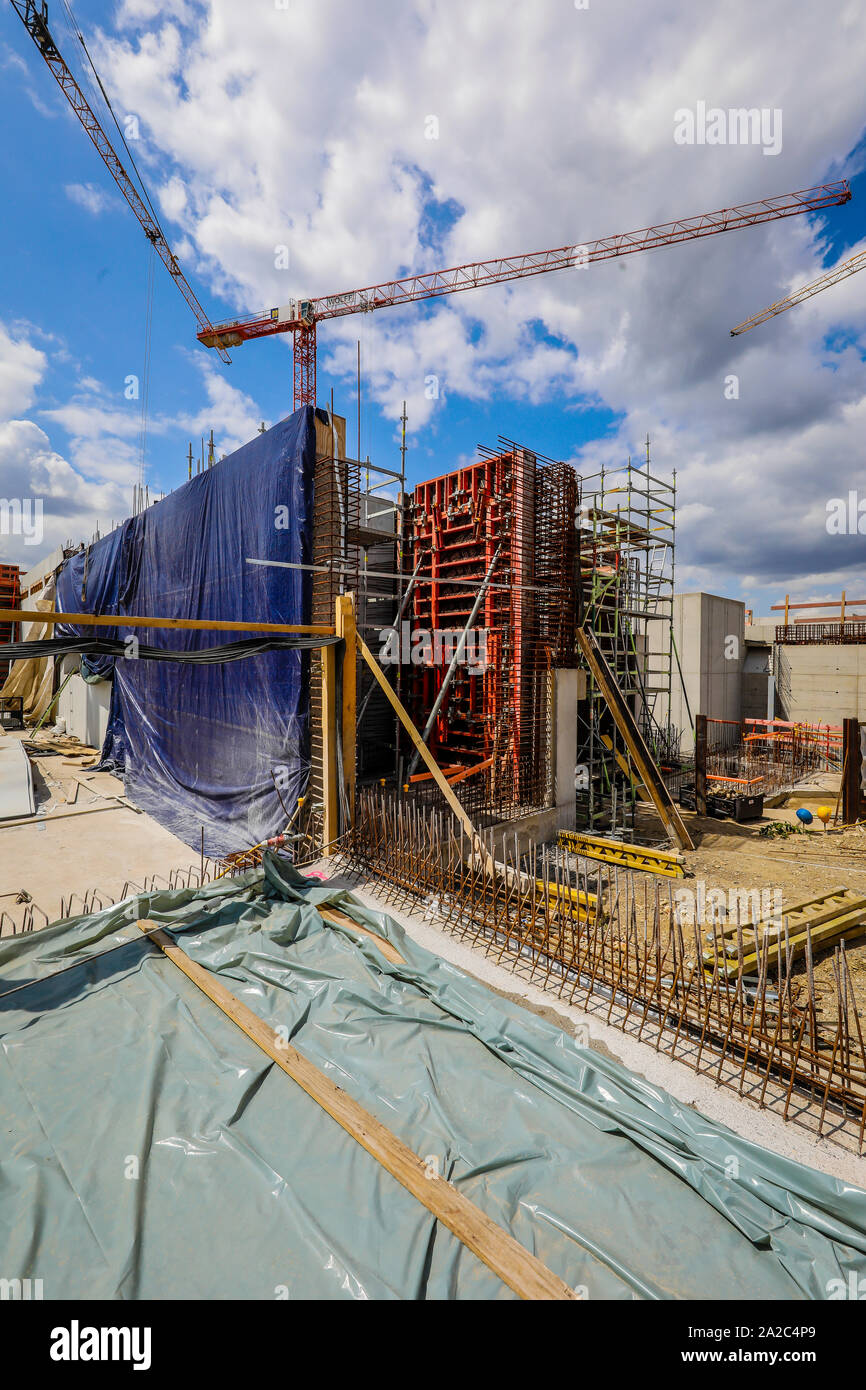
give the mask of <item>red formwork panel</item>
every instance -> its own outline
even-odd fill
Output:
[[[0,609],[17,609],[20,605],[20,571],[17,565],[0,565]],[[12,622],[0,622],[0,644],[12,641],[16,634],[16,624]],[[10,665],[9,661],[2,658],[2,645],[0,645],[0,686],[5,681]]]
[[[448,662],[437,648],[436,635],[462,633],[487,572],[499,550],[491,581],[472,631],[476,664],[460,663],[431,734],[430,747],[440,764],[467,768],[488,762],[498,799],[519,802],[537,800],[538,769],[534,755],[538,736],[539,704],[536,596],[534,590],[536,460],[528,450],[518,449],[487,457],[415,487],[411,517],[409,565],[421,562],[412,608],[413,633],[430,633],[430,646],[421,662],[411,666],[410,707],[415,722],[423,728],[444,679]]]

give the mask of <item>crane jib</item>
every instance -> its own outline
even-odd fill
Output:
[[[285,309],[271,309],[264,314],[235,319],[206,328],[198,337],[206,346],[237,345],[247,340],[287,332],[299,335],[319,321],[440,296],[576,266],[721,233],[847,203],[852,196],[848,180],[840,180],[796,192],[580,244],[433,271],[351,291],[293,302]]]

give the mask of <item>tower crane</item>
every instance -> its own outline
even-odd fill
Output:
[[[803,286],[742,322],[731,330],[731,336],[737,336],[804,301],[866,267],[866,250],[840,263],[813,281]]]
[[[292,332],[294,352],[294,406],[316,402],[317,325],[320,321],[562,270],[758,224],[846,203],[853,196],[846,179],[795,192],[579,244],[465,264],[330,295],[297,299],[254,315],[212,324],[180,268],[152,208],[140,196],[79,85],[62,56],[49,30],[45,0],[10,0],[14,8],[152,244],[195,315],[199,325],[198,340],[229,362],[228,349],[257,338]],[[788,306],[782,302],[734,331],[739,332]],[[96,78],[110,111],[112,107],[97,74]],[[825,285],[817,281],[812,293]],[[855,265],[835,278],[860,267]]]
[[[294,406],[316,403],[316,328],[320,321],[361,313],[564,269],[573,268],[658,247],[712,235],[846,203],[852,197],[848,181],[841,180],[787,194],[580,244],[462,265],[325,296],[290,300],[287,304],[247,317],[228,320],[200,331],[197,337],[207,348],[235,347],[249,340],[290,332],[294,340]]]
[[[143,200],[108,138],[79,84],[66,63],[49,29],[46,3],[39,4],[34,0],[11,0],[12,5],[50,70],[142,227],[148,239],[195,315],[201,333],[213,332],[213,326],[186,278],[168,243],[153,209]],[[220,355],[226,363],[232,360],[223,344],[216,344]],[[95,74],[109,109],[111,105],[99,77]]]

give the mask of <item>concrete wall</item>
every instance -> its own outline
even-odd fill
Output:
[[[56,711],[57,718],[65,721],[67,733],[79,739],[86,744],[101,749],[107,726],[110,701],[111,685],[107,680],[91,685],[76,674],[61,694]],[[63,679],[69,670],[77,665],[78,657],[67,657],[63,661],[59,679]]]
[[[785,645],[775,648],[776,666],[776,713],[778,717],[796,721],[838,724],[847,716],[866,720],[866,644],[834,645]]]
[[[752,718],[763,719],[773,717],[774,711],[769,710],[772,658],[772,648],[769,644],[750,641],[747,634],[745,659],[742,678],[742,719]],[[746,634],[752,632],[749,627]]]
[[[866,722],[866,644],[833,645],[829,644],[793,644],[775,645],[776,629],[784,614],[761,618],[746,629],[747,639],[761,641],[773,647],[776,686],[775,711],[778,718],[837,724],[845,717],[856,717]]]
[[[21,574],[20,581],[22,600],[22,607],[26,608],[32,606],[23,600],[29,599],[36,599],[40,597],[40,591],[48,577],[53,575],[63,562],[64,556],[64,551],[62,547],[58,547],[55,551],[38,562],[27,572]]]
[[[694,746],[689,714],[703,713],[713,718],[740,720],[742,707],[742,675],[745,656],[745,605],[740,601],[701,592],[675,595],[673,611],[674,638],[679,655],[688,703],[687,708],[674,657],[673,662],[670,722],[682,731],[682,745],[685,750]],[[651,623],[647,665],[656,665],[652,651],[667,640],[662,623]],[[659,697],[656,704],[657,716],[662,723],[667,713],[665,697]]]

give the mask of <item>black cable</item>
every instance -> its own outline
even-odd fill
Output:
[[[174,650],[138,644],[133,655],[126,640],[73,636],[0,644],[0,657],[15,660],[65,656],[69,654],[106,655],[118,658],[169,661],[196,664],[214,664],[241,659],[271,651],[290,650],[307,650],[338,644],[344,640],[338,637],[290,633],[247,639],[196,650]],[[122,614],[117,621],[118,628],[124,626]]]

